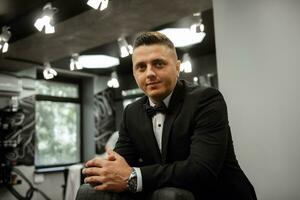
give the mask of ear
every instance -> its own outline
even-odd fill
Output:
[[[179,77],[180,71],[180,66],[181,62],[182,61],[178,60],[176,61],[176,65],[177,77]]]

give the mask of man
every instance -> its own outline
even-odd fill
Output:
[[[176,51],[172,42],[163,34],[156,32],[147,32],[139,35],[136,40],[132,57],[134,77],[138,85],[144,92],[146,96],[127,106],[124,112],[119,134],[119,138],[114,151],[108,150],[108,159],[96,158],[88,161],[83,172],[87,177],[84,181],[93,186],[95,190],[118,192],[120,198],[144,199],[149,198],[158,199],[152,195],[157,191],[166,191],[161,194],[173,193],[169,199],[178,199],[178,193],[191,194],[196,199],[210,199],[251,200],[257,198],[251,184],[240,168],[235,156],[228,122],[226,105],[222,96],[216,89],[196,87],[178,79],[180,68],[180,62],[177,58]]]

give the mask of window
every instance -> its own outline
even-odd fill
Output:
[[[136,88],[134,89],[124,90],[122,91],[123,103],[123,108],[124,108],[131,103],[137,100],[143,96],[144,94],[144,93],[140,88]]]
[[[80,162],[80,109],[79,84],[57,82],[40,80],[36,82],[37,93],[36,98],[36,142],[35,161],[35,165],[39,167],[46,166],[54,166],[70,164]]]

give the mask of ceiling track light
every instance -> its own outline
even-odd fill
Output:
[[[120,56],[123,58],[128,56],[133,53],[133,47],[127,43],[126,39],[124,38],[126,37],[121,36],[123,37],[119,37],[118,39],[118,43],[120,50]]]
[[[202,33],[206,34],[204,32],[204,24],[202,22],[201,12],[197,12],[199,13],[194,13],[193,15],[196,19],[196,23],[195,23],[190,26],[190,30],[194,33]]]
[[[100,12],[101,11],[105,10],[108,6],[109,0],[88,0],[87,5],[88,5],[93,8],[97,10],[99,7]]]
[[[35,22],[34,25],[37,29],[38,30],[41,32],[44,30],[45,34],[50,34],[55,33],[55,29],[53,19],[54,14],[57,12],[57,8],[53,7],[52,7],[51,3],[47,3],[43,8],[42,14],[40,16]]]
[[[111,73],[111,79],[107,82],[107,86],[111,88],[119,88],[120,85],[119,84],[117,73],[115,71]]]
[[[192,68],[191,59],[188,53],[185,53],[182,58],[182,63],[180,65],[180,71],[184,72],[185,73],[190,73],[192,72]]]
[[[79,55],[78,53],[74,53],[73,55],[72,53],[72,56],[70,60],[70,69],[71,71],[83,69],[82,65],[79,61]]]
[[[54,78],[56,75],[57,77],[57,73],[56,70],[54,70],[51,66],[49,62],[45,62],[44,65],[45,68],[43,72],[43,75],[46,80]]]
[[[9,31],[9,27],[5,26],[3,26],[2,29],[2,33],[0,35],[0,49],[2,53],[6,53],[8,50],[9,46],[8,42],[11,36],[11,32]]]

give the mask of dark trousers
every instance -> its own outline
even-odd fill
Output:
[[[76,200],[193,200],[195,199],[192,193],[189,191],[177,188],[167,187],[168,188],[163,188],[156,190],[151,193],[147,194],[143,193],[138,193],[134,194],[126,192],[122,193],[118,193],[108,192],[98,191],[94,190],[91,186],[87,184],[82,184],[77,193]]]

